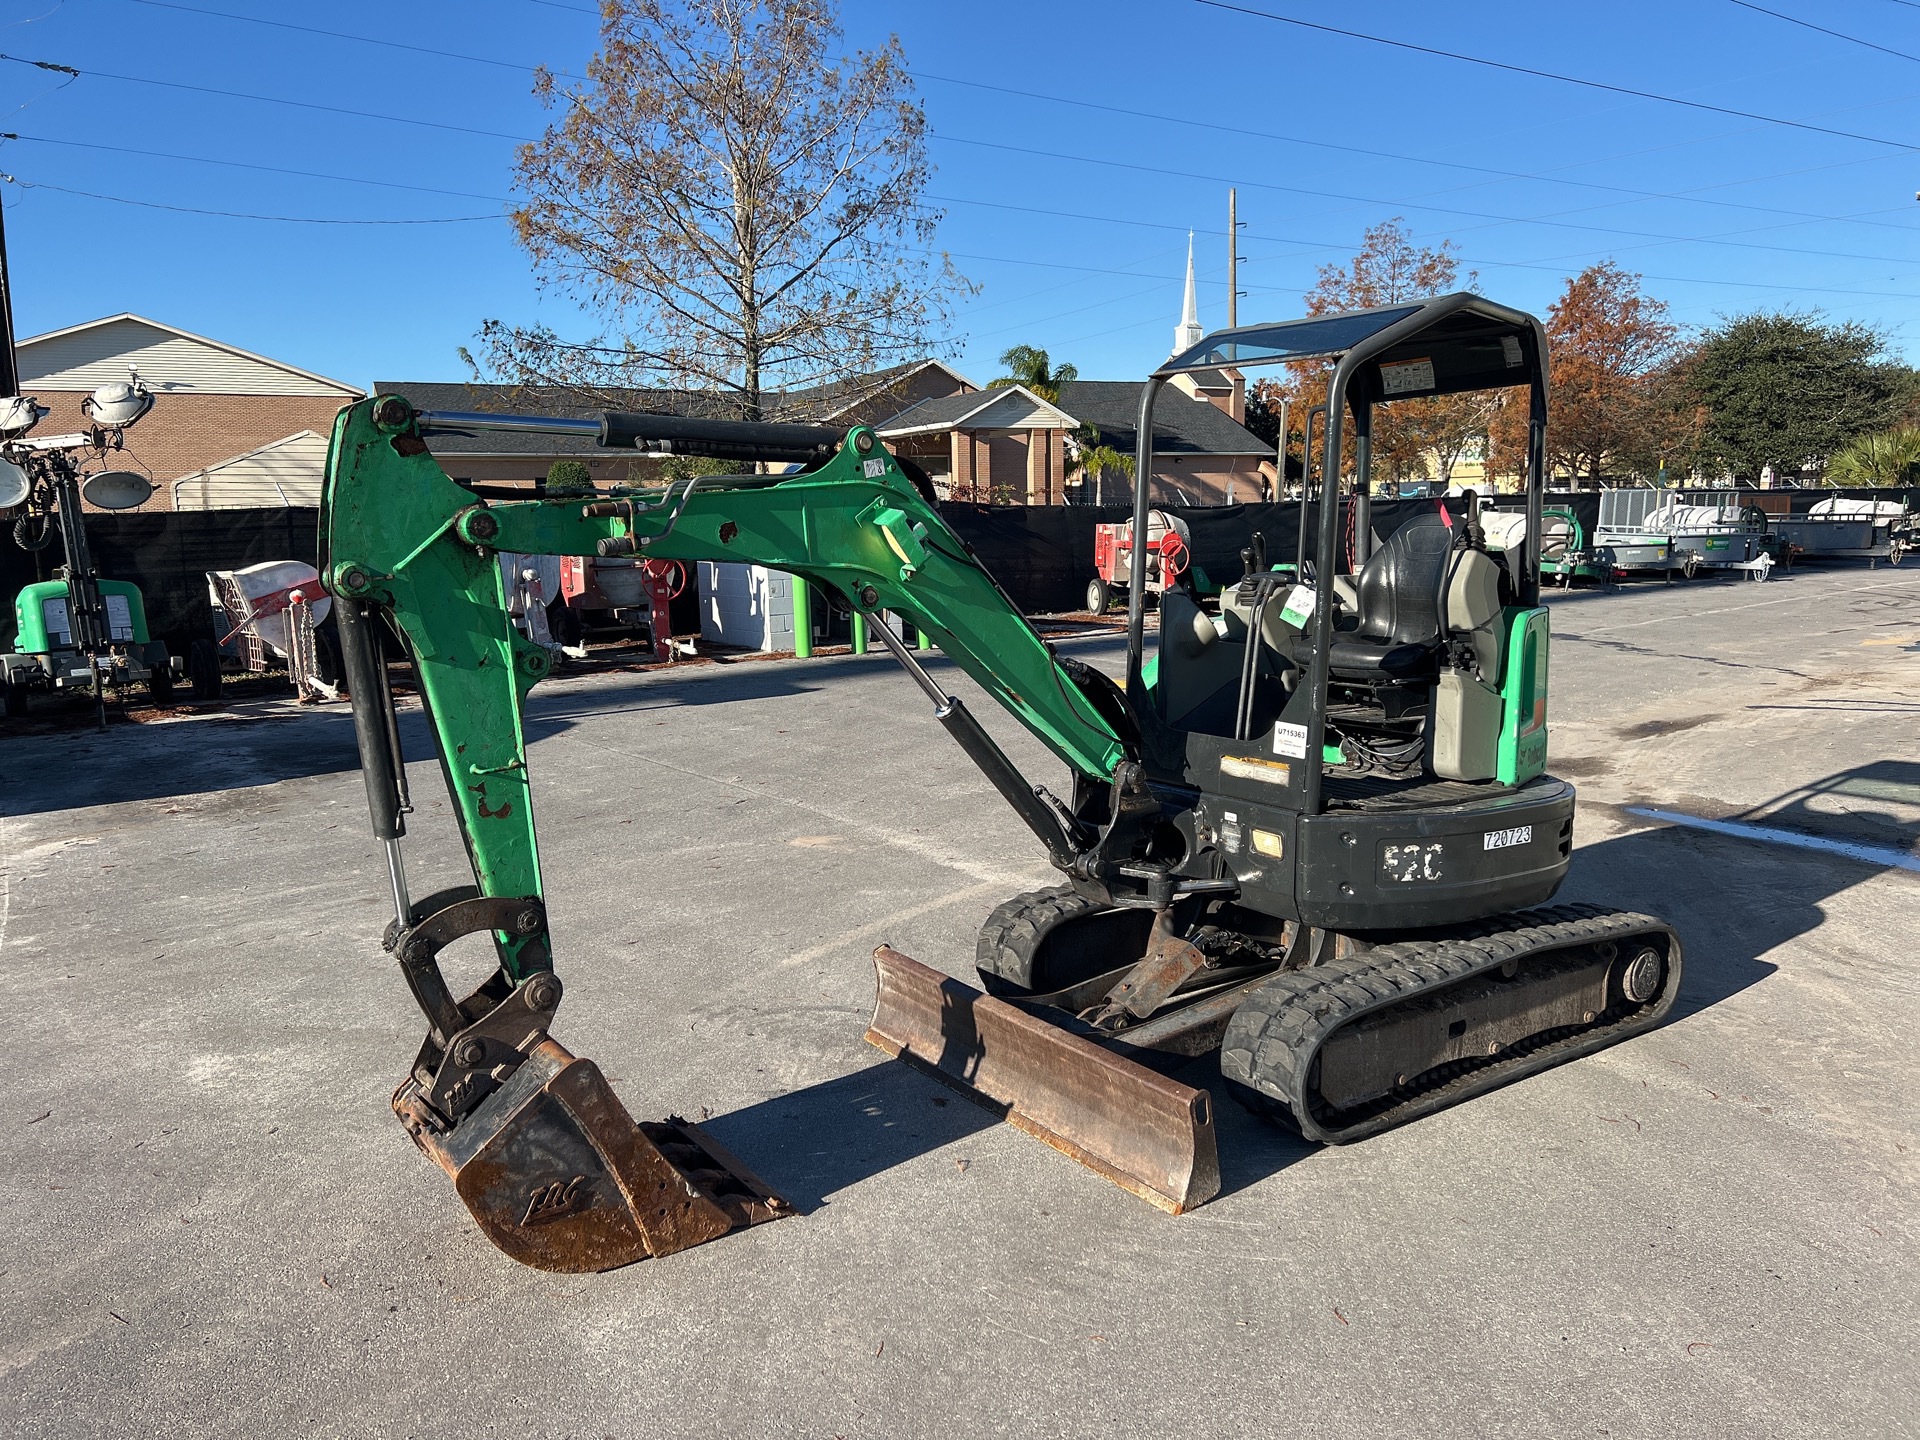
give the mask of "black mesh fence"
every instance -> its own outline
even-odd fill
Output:
[[[316,561],[318,512],[311,508],[274,508],[188,512],[91,514],[86,517],[88,540],[98,574],[141,586],[152,633],[178,655],[212,627],[204,573],[277,560]],[[1045,613],[1080,609],[1095,571],[1094,527],[1130,518],[1129,506],[993,506],[947,502],[940,511],[1023,611]],[[1242,573],[1240,553],[1260,533],[1271,562],[1294,556],[1302,511],[1297,503],[1163,508],[1187,523],[1194,562],[1217,583],[1230,583]],[[10,643],[15,629],[11,598],[22,586],[54,575],[63,555],[58,539],[41,552],[24,551],[0,529],[0,642]],[[1759,491],[1773,509],[1784,495],[1795,515],[1832,496],[1903,501],[1920,510],[1920,489]],[[1458,510],[1458,500],[1404,499],[1372,502],[1372,529],[1382,541],[1412,517],[1444,503]],[[1598,520],[1599,492],[1547,495],[1546,504],[1570,506],[1590,535]],[[1315,507],[1308,507],[1308,526],[1315,524]]]
[[[315,561],[317,549],[317,509],[276,507],[258,509],[86,515],[86,536],[96,572],[102,577],[136,583],[143,593],[152,638],[166,640],[171,653],[184,655],[193,639],[212,634],[206,571],[238,568],[274,560]],[[54,575],[64,552],[58,537],[44,550],[27,553],[14,544],[11,532],[0,532],[0,595],[6,602],[0,616],[1,637],[10,645],[15,627],[11,597],[25,584]]]
[[[1021,609],[1035,614],[1075,610],[1085,605],[1087,584],[1095,575],[1094,527],[1130,519],[1131,507],[1047,507],[989,506],[950,502],[940,505],[942,516],[968,543]],[[1263,539],[1269,562],[1290,560],[1297,550],[1302,506],[1294,503],[1199,507],[1157,506],[1187,524],[1193,560],[1217,584],[1233,583],[1243,572],[1242,553],[1257,532]],[[1382,541],[1415,515],[1432,512],[1441,502],[1431,499],[1375,500],[1370,511],[1375,536]],[[1319,507],[1311,505],[1307,512],[1311,548]]]

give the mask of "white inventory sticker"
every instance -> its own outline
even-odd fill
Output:
[[[1284,603],[1281,615],[1283,621],[1297,629],[1302,629],[1314,612],[1317,601],[1317,593],[1313,588],[1302,584],[1295,584],[1289,592]]]
[[[1529,825],[1485,832],[1483,836],[1483,850],[1488,851],[1528,844],[1532,841],[1533,827]]]
[[[1307,726],[1281,721],[1274,724],[1273,749],[1275,754],[1295,758],[1305,758],[1307,754]]]
[[[1431,390],[1435,387],[1434,365],[1429,357],[1390,364],[1381,364],[1380,371],[1383,392],[1388,395],[1408,394]]]

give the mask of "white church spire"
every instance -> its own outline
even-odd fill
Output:
[[[1174,353],[1179,353],[1199,343],[1205,335],[1198,320],[1196,286],[1193,253],[1193,232],[1190,231],[1182,319],[1175,333]]]

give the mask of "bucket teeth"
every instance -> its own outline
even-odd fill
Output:
[[[601,1271],[690,1248],[738,1228],[790,1214],[789,1205],[698,1127],[678,1118],[636,1125],[595,1065],[547,1039],[485,1100],[450,1130],[421,1124],[416,1081],[406,1082],[395,1096],[394,1108],[423,1150],[450,1175],[460,1196],[487,1238],[510,1257],[537,1269],[570,1273]]]
[[[878,985],[875,1013],[865,1039],[888,1053],[913,1064],[1134,1194],[1174,1214],[1196,1207],[1215,1195],[1221,1187],[1209,1092],[1186,1086],[883,946],[874,953]]]

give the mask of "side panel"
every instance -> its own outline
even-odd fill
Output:
[[[45,654],[50,648],[44,613],[44,601],[50,597],[64,597],[67,591],[63,581],[44,581],[23,587],[17,594],[15,604],[17,633],[15,643],[16,651],[25,654]]]
[[[1545,902],[1559,888],[1569,866],[1575,799],[1573,786],[1555,779],[1543,779],[1498,799],[1453,807],[1388,811],[1337,811],[1300,818],[1298,872],[1301,918],[1313,925],[1341,931],[1389,931],[1458,923]]]
[[[1550,631],[1548,611],[1544,608],[1508,611],[1509,641],[1502,694],[1503,718],[1499,744],[1497,779],[1504,785],[1519,785],[1544,773],[1546,767],[1548,671]]]
[[[50,599],[64,600],[69,593],[66,581],[50,580],[25,586],[16,595],[15,608],[17,632],[15,649],[22,654],[45,654],[53,648],[45,620],[45,602]],[[102,579],[95,582],[102,596],[114,596],[124,599],[131,633],[130,641],[124,636],[113,643],[145,645],[150,639],[142,594],[137,585],[130,582]]]

